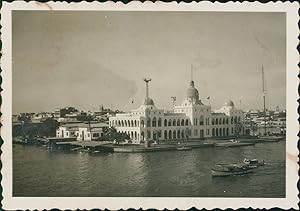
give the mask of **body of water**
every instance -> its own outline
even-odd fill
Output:
[[[285,197],[285,141],[270,143],[261,143],[253,146],[230,148],[202,148],[189,151],[178,151],[143,153],[109,153],[93,155],[85,153],[77,153],[49,152],[46,148],[34,146],[13,145],[13,196],[53,196],[57,197],[68,196],[80,196],[103,197],[115,196],[124,197],[154,197],[158,196],[171,197]],[[218,177],[211,177],[211,167],[216,163],[241,162],[245,158],[256,158],[265,160],[266,165],[256,169],[254,173],[240,176]]]

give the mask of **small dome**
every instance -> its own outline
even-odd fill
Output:
[[[144,105],[154,105],[154,101],[150,98],[144,100]]]
[[[229,106],[234,107],[234,105],[233,101],[229,100],[225,102],[224,106]]]
[[[191,81],[190,86],[187,90],[187,98],[197,102],[198,100],[199,102],[199,94],[198,90],[194,87],[194,81]]]

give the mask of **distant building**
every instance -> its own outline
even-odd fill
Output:
[[[153,100],[148,97],[148,81],[146,81],[146,97],[144,103],[139,108],[127,113],[117,114],[113,117],[109,117],[109,126],[117,128],[117,131],[125,133],[129,135],[133,142],[139,143],[148,140],[184,140],[188,137],[190,139],[202,139],[210,137],[218,137],[233,136],[238,133],[243,134],[244,130],[243,124],[244,118],[244,113],[235,107],[233,102],[229,100],[220,109],[213,112],[211,110],[211,106],[203,104],[200,99],[198,90],[194,87],[194,81],[190,81],[190,86],[187,91],[186,98],[181,105],[174,105],[172,112],[167,112],[162,109],[158,109],[155,105]]]

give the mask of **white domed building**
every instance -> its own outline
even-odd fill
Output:
[[[174,105],[173,112],[167,112],[162,109],[158,109],[155,105],[154,101],[148,96],[148,82],[146,82],[146,97],[143,104],[137,109],[132,110],[128,113],[118,114],[115,116],[109,118],[109,126],[114,127],[120,132],[128,134],[134,143],[140,143],[146,140],[161,140],[159,141],[176,140],[194,139],[196,140],[213,137],[227,137],[236,135],[237,131],[243,131],[243,127],[241,123],[244,121],[244,115],[242,111],[235,108],[234,103],[231,101],[226,102],[219,110],[212,112],[210,105],[204,105],[200,99],[198,90],[195,87],[194,81],[192,80],[186,93],[186,97],[180,105]]]

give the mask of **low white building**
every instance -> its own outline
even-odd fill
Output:
[[[102,123],[90,123],[92,124],[84,123],[77,123],[75,124],[71,124],[61,125],[56,131],[56,137],[66,138],[75,137],[79,141],[89,141],[97,139],[103,136],[104,132],[104,129],[108,127],[108,124]]]
[[[238,133],[243,133],[243,128],[244,114],[241,110],[236,109],[232,101],[227,102],[218,110],[214,112],[211,111],[211,106],[203,104],[200,99],[198,90],[194,87],[194,81],[190,81],[190,86],[187,91],[186,98],[181,105],[174,105],[172,112],[167,112],[162,109],[158,109],[155,105],[153,100],[148,97],[148,84],[146,84],[146,98],[143,104],[139,108],[127,113],[117,114],[114,116],[109,118],[109,126],[116,128],[118,132],[122,132],[129,135],[133,142],[139,143],[148,140],[169,140],[202,139],[212,137],[234,136]]]

